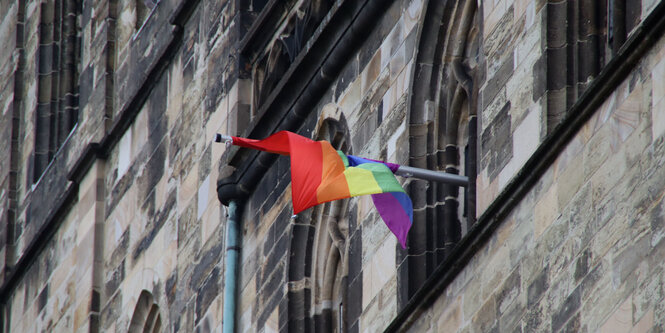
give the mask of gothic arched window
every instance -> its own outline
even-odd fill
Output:
[[[299,1],[289,11],[289,17],[284,18],[284,25],[281,19],[273,21],[279,22],[279,26],[270,26],[269,19],[255,21],[252,28],[244,39],[250,41],[258,41],[249,43],[253,45],[243,51],[249,63],[253,64],[253,101],[255,113],[268,102],[273,92],[284,79],[290,76],[289,69],[297,63],[297,58],[305,47],[310,39],[314,37],[318,27],[326,23],[324,19],[333,6],[334,1],[328,0]],[[280,10],[275,9],[281,6],[265,6],[268,12],[260,15],[267,18]],[[255,10],[264,8],[264,3],[254,1]],[[269,39],[264,37],[266,31],[276,31]]]
[[[470,184],[465,188],[459,186],[414,179],[409,182],[409,194],[413,202],[414,214],[413,226],[409,234],[407,251],[398,251],[399,304],[403,306],[418,291],[429,276],[444,260],[475,221],[475,189],[477,150],[477,101],[476,70],[478,66],[478,27],[472,23],[478,20],[476,1],[467,0],[452,2],[429,2],[423,23],[423,30],[417,55],[415,77],[411,88],[413,93],[410,108],[410,129],[409,150],[411,166],[467,176]]]
[[[78,19],[80,15],[78,2],[71,0],[59,1],[49,0],[40,3],[39,47],[37,57],[38,64],[37,82],[38,86],[37,103],[35,118],[34,159],[33,182],[37,182],[55,157],[56,153],[65,142],[73,130],[78,121],[79,72],[78,63],[80,59],[80,30]]]
[[[159,2],[161,0],[136,0],[136,22],[135,27],[137,31],[139,31],[150,15],[152,11]]]
[[[351,323],[356,321],[359,314],[349,312],[348,297],[351,293],[349,287],[349,266],[351,235],[355,230],[347,213],[350,199],[329,202],[316,206],[298,215],[293,226],[293,236],[291,243],[289,270],[289,322],[288,327],[291,332],[313,331],[318,332],[346,332]],[[328,119],[320,127],[315,140],[328,140],[335,149],[349,153],[348,132],[343,119],[339,121]],[[358,289],[353,293],[361,293]]]
[[[624,44],[629,34],[640,22],[642,6],[642,1],[608,0],[598,1],[548,0],[547,5],[547,47],[546,51],[547,67],[547,129],[550,133],[563,118],[568,110],[585,90],[590,83],[600,72],[602,68],[619,50]]]
[[[163,331],[161,318],[158,305],[154,301],[151,293],[146,290],[143,290],[140,295],[133,313],[128,331],[130,333],[159,333]]]

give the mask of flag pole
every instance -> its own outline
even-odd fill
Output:
[[[411,177],[426,180],[442,183],[464,187],[468,187],[468,177],[460,175],[426,169],[412,167],[400,165],[397,171],[395,171],[395,175],[401,176],[407,178]]]
[[[395,174],[402,177],[409,178],[409,177],[454,185],[463,187],[467,187],[469,182],[468,177],[460,175],[437,171],[400,165]],[[216,134],[215,137],[214,142],[223,142],[228,144],[232,143],[233,140],[231,136]]]

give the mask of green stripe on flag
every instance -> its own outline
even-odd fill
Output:
[[[358,167],[372,172],[373,177],[382,190],[382,192],[404,192],[404,190],[388,167],[381,163],[367,163],[356,166]]]
[[[341,158],[343,162],[345,168],[347,168],[349,165],[348,159],[346,155],[342,152],[338,150],[337,151],[337,152]]]

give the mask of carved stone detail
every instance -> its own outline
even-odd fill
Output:
[[[286,19],[286,24],[275,35],[274,39],[259,58],[254,67],[254,107],[258,108],[266,101],[268,97],[312,36],[332,6],[332,0],[315,0],[313,1],[303,1],[297,4],[298,8],[290,12],[291,16]]]
[[[289,266],[289,331],[344,332],[349,318],[345,307],[347,303],[349,264],[349,239],[350,235],[348,211],[349,199],[330,202],[316,206],[312,209],[301,214],[295,220]],[[349,152],[348,131],[344,122],[329,119],[324,121],[317,131],[316,139],[330,141],[334,148],[345,152]],[[310,255],[302,255],[303,251]]]
[[[469,177],[471,184],[467,189],[419,180],[411,180],[409,190],[414,206],[414,222],[409,237],[409,244],[405,261],[400,267],[402,279],[400,284],[405,291],[400,292],[400,304],[404,305],[413,294],[419,289],[430,274],[444,259],[466,231],[475,221],[476,134],[478,88],[476,84],[479,54],[478,27],[477,2],[472,0],[461,0],[447,3],[432,3],[428,6],[423,24],[423,37],[420,42],[416,71],[417,75],[414,79],[410,123],[410,165],[417,167],[463,174]]]

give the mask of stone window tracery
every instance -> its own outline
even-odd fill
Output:
[[[134,0],[136,1],[135,5],[136,9],[136,20],[135,27],[137,31],[139,31],[150,15],[150,14],[160,1],[161,0]]]
[[[250,51],[250,62],[254,63],[252,76],[254,84],[254,108],[258,109],[265,103],[273,90],[299,55],[324,19],[326,15],[333,5],[333,0],[313,0],[311,1],[297,1],[295,10],[290,11],[292,15],[285,19],[285,25],[276,28],[277,32],[270,43],[261,51]]]
[[[78,122],[78,104],[79,86],[78,82],[80,53],[80,29],[78,20],[80,15],[80,1],[72,0],[49,0],[41,3],[41,14],[39,28],[38,70],[37,107],[35,118],[35,136],[33,178],[33,182],[37,182],[45,170]]]
[[[398,282],[400,287],[398,295],[399,306],[404,306],[413,295],[420,289],[431,274],[450,254],[461,238],[476,222],[475,195],[475,182],[477,171],[477,73],[479,53],[477,19],[477,5],[475,1],[468,0],[443,3],[431,3],[427,9],[417,59],[416,77],[412,87],[413,95],[410,110],[410,138],[409,142],[410,166],[465,175],[470,179],[467,188],[415,179],[410,180],[409,191],[414,207],[414,222],[408,238],[408,247],[406,251],[398,250]]]
[[[330,202],[319,206],[312,213],[312,224],[318,226],[315,236],[313,247],[312,300],[312,314],[314,327],[316,332],[344,332],[345,322],[345,311],[348,267],[348,245],[349,227],[347,215],[349,199]],[[345,152],[349,151],[345,133],[338,122],[332,121],[327,121],[319,130],[317,140],[329,140],[335,149]]]
[[[163,331],[161,316],[159,312],[159,307],[154,301],[151,293],[146,290],[143,290],[140,295],[133,313],[128,331],[130,333],[159,333]]]
[[[568,110],[575,102],[601,70],[622,47],[630,33],[640,21],[642,1],[607,0],[603,1],[587,0],[572,0],[556,1],[550,0],[547,4],[547,34],[546,38],[547,80],[547,129],[550,133],[563,118]]]
[[[290,332],[347,332],[351,324],[357,320],[357,314],[349,312],[349,261],[351,256],[359,254],[351,252],[351,235],[354,231],[354,226],[350,224],[349,199],[330,202],[316,206],[298,216],[293,226],[293,234],[289,267],[289,323],[288,327]],[[343,121],[327,120],[320,128],[316,140],[329,140],[334,148],[348,153],[350,149],[347,139],[348,133]]]

